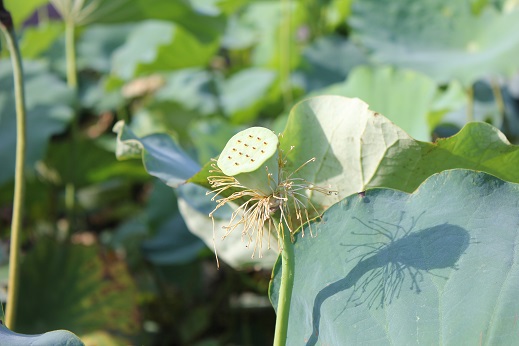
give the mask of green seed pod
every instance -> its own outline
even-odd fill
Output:
[[[271,130],[261,127],[251,127],[234,135],[228,142],[222,152],[217,162],[218,166],[226,176],[233,176],[242,186],[258,191],[266,196],[271,194],[276,189],[278,181],[278,138]]]

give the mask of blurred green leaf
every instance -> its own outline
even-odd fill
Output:
[[[103,25],[99,24],[88,26],[82,31],[77,43],[77,63],[80,69],[88,68],[103,73],[109,73],[112,68],[112,55],[118,48],[124,44],[128,36],[135,28],[135,24],[121,24]]]
[[[99,79],[95,76],[91,75],[83,78],[79,91],[79,99],[82,107],[88,110],[92,110],[94,114],[101,115],[106,112],[113,112],[114,109],[122,109],[126,105],[127,101],[123,96],[119,87],[109,91],[106,84],[109,77],[102,77]]]
[[[222,119],[215,118],[213,119],[202,119],[192,124],[189,129],[189,133],[192,141],[194,144],[197,151],[198,161],[201,162],[207,162],[212,158],[217,157],[223,149],[230,138],[241,130],[243,130],[243,127],[234,126]]]
[[[195,34],[199,39],[207,43],[213,40],[221,34],[224,28],[224,17],[219,13],[209,13],[205,11],[193,1],[185,0],[172,1],[168,0],[155,0],[152,4],[146,0],[102,0],[97,2],[95,11],[82,22],[87,23],[110,23],[133,22],[141,22],[148,19],[156,19],[160,20],[173,21],[179,24]]]
[[[194,260],[198,257],[201,250],[205,248],[205,244],[197,237],[190,233],[182,217],[177,213],[169,218],[166,222],[159,226],[155,236],[143,242],[142,247],[144,255],[148,260],[155,264],[162,265],[180,265]]]
[[[44,5],[48,3],[48,0],[26,0],[22,1],[14,0],[5,0],[4,3],[6,9],[10,12],[12,17],[13,23],[16,27],[21,27],[26,19],[31,15],[39,8]]]
[[[84,343],[75,335],[69,331],[61,330],[52,331],[37,335],[29,335],[16,333],[8,329],[2,325],[0,325],[0,344],[12,346],[43,346],[47,345],[62,346],[84,346]]]
[[[26,162],[29,168],[33,167],[36,162],[44,156],[47,144],[51,136],[63,132],[72,117],[72,112],[70,107],[72,95],[65,83],[49,72],[43,64],[24,60],[24,72],[26,80],[25,84],[27,112],[27,145]],[[0,170],[0,184],[12,179],[14,174],[16,131],[16,121],[15,104],[13,91],[12,70],[9,61],[0,61],[0,162],[2,162],[2,170]]]
[[[20,43],[20,47],[21,55],[26,59],[34,59],[40,56],[44,52],[49,49],[54,42],[64,33],[64,26],[62,23],[48,22],[36,27],[28,27],[23,30],[23,34]]]
[[[302,3],[293,1],[288,5],[278,1],[261,0],[259,1],[250,1],[229,19],[230,24],[222,40],[223,46],[231,50],[240,50],[252,48],[251,61],[253,66],[263,67],[275,69],[279,67],[280,55],[280,30],[282,25],[289,25],[291,34],[289,42],[282,43],[290,46],[288,49],[291,53],[288,58],[290,67],[293,68],[297,66],[300,58],[300,47],[296,39],[296,31],[299,27],[304,25],[304,21],[306,16],[306,9]],[[288,11],[290,19],[284,16],[283,9],[285,5],[289,6]]]
[[[258,115],[260,109],[268,102],[272,102],[273,83],[276,79],[277,73],[272,70],[260,68],[248,68],[237,73],[224,81],[220,85],[220,91],[222,106],[227,116],[235,123],[244,123],[253,121]]]
[[[91,140],[86,138],[83,138],[75,142],[75,154],[82,159],[76,161],[74,165],[74,170],[71,169],[69,161],[64,159],[71,154],[70,145],[70,141],[55,141],[49,145],[49,149],[45,159],[45,163],[56,172],[59,183],[64,184],[72,179],[73,175],[76,186],[81,187],[92,183],[99,182],[94,179],[98,171],[103,171],[109,166],[117,162],[112,152],[106,150],[98,144],[95,140]]]
[[[410,0],[396,1],[369,0],[354,2],[352,15],[349,22],[353,29],[353,38],[372,51],[374,61],[416,70],[426,74],[438,81],[444,83],[456,78],[465,85],[469,85],[478,79],[488,75],[507,76],[516,71],[519,66],[518,58],[519,52],[519,36],[511,33],[519,32],[519,7],[513,5],[500,10],[493,6],[487,6],[483,9],[478,10],[479,14],[474,14],[470,2],[466,1],[435,0],[417,1]]]
[[[137,24],[130,34],[125,44],[116,50],[113,56],[113,73],[123,79],[128,80],[136,76],[157,71],[163,71],[198,66],[205,66],[218,48],[218,44],[216,40],[209,42],[204,42],[182,27],[173,23],[164,21],[151,20]]]
[[[472,103],[470,106],[472,110],[474,121],[486,122],[498,128],[503,128],[503,124],[504,116],[501,114],[494,97],[495,96],[489,83],[482,80],[473,84],[473,98]],[[448,124],[454,124],[461,128],[465,124],[467,123],[467,104],[463,103],[461,107],[457,109],[453,109],[445,115],[445,116],[441,121]],[[461,93],[466,97],[466,91]]]
[[[333,85],[315,93],[320,94],[329,94],[360,98],[370,105],[370,109],[384,115],[400,127],[408,134],[414,138],[421,140],[430,140],[430,134],[432,130],[429,125],[428,117],[431,111],[438,93],[436,82],[425,75],[409,70],[398,70],[388,67],[377,67],[375,68],[362,66],[354,69],[344,83]]]
[[[213,77],[209,71],[198,68],[189,68],[168,73],[163,75],[164,81],[164,85],[155,93],[153,103],[174,102],[180,105],[187,110],[196,112],[201,115],[209,115],[218,113],[218,100],[215,94],[215,87]]]
[[[117,330],[120,336],[128,337],[136,333],[135,307],[135,287],[123,263],[109,256],[103,256],[97,246],[74,245],[61,243],[48,239],[39,239],[38,244],[23,258],[20,276],[20,303],[16,323],[18,329],[25,333],[35,333],[60,328],[66,328],[80,335],[99,330],[112,331]]]
[[[125,341],[119,338],[104,331],[97,331],[84,335],[82,335],[82,339],[87,346],[93,345],[94,346],[120,346],[125,345]]]
[[[334,83],[342,82],[348,74],[355,66],[367,63],[367,56],[355,45],[351,41],[337,35],[326,35],[318,38],[304,49],[302,53],[303,57],[298,73],[301,73],[304,80],[304,88],[307,92],[322,88]]]
[[[327,26],[331,28],[335,28],[341,25],[343,25],[351,13],[351,7],[353,0],[331,0],[325,10],[325,14],[326,22]]]
[[[462,170],[451,170],[430,177],[412,195],[386,188],[369,190],[363,194],[349,196],[326,211],[321,220],[311,224],[315,237],[302,237],[300,232],[294,245],[295,259],[295,275],[288,331],[288,343],[296,345],[373,345],[444,344],[449,345],[472,344],[515,344],[519,342],[516,326],[516,312],[519,307],[516,293],[519,288],[518,260],[516,253],[519,217],[517,211],[519,196],[519,185],[505,182],[485,173]],[[275,271],[270,293],[273,305],[277,306],[280,272],[279,265]]]

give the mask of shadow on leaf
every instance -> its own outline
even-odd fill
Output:
[[[456,263],[467,248],[470,241],[469,233],[461,227],[447,223],[419,230],[411,233],[418,219],[413,218],[412,225],[407,232],[400,224],[392,224],[379,220],[374,220],[366,222],[354,217],[358,221],[368,229],[368,233],[352,233],[361,236],[371,236],[382,235],[387,241],[344,246],[353,247],[349,251],[360,248],[368,248],[368,252],[356,258],[358,262],[344,278],[330,284],[318,292],[315,298],[312,315],[313,331],[306,345],[316,345],[319,335],[319,327],[321,316],[321,307],[327,299],[340,292],[351,289],[351,293],[343,312],[350,305],[368,304],[369,308],[382,308],[398,298],[405,278],[409,276],[411,283],[410,289],[420,294],[420,283],[423,279],[423,272],[440,277],[430,271],[436,269],[451,268],[456,269]]]

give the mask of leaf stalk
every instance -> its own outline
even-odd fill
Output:
[[[291,236],[290,231],[281,225],[279,235],[281,238],[283,247],[281,252],[282,266],[282,272],[279,292],[275,331],[274,341],[273,346],[285,346],[287,341],[289,316],[294,279],[295,264],[294,253],[294,245],[291,240]]]
[[[3,1],[0,0],[0,29],[5,37],[11,58],[13,73],[17,127],[15,178],[11,232],[9,265],[8,290],[6,313],[6,326],[11,330],[15,328],[16,311],[18,299],[20,250],[20,242],[23,217],[23,211],[25,192],[25,182],[24,178],[26,145],[26,113],[24,83],[22,61],[14,30],[10,13],[3,7]]]
[[[75,162],[77,147],[78,131],[78,99],[77,61],[76,52],[75,33],[76,25],[73,19],[68,16],[65,20],[65,43],[66,65],[67,84],[73,93],[74,101],[73,108],[74,112],[71,127],[70,159],[69,164],[69,179],[65,187],[65,204],[67,212],[68,226],[69,231],[75,229],[75,213],[76,205],[75,197],[76,193],[75,174]]]

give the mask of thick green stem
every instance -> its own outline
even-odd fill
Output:
[[[0,28],[4,35],[10,52],[13,69],[13,73],[17,124],[16,161],[15,170],[15,179],[11,233],[8,286],[7,306],[6,313],[6,326],[13,330],[16,317],[16,310],[18,298],[19,274],[19,260],[21,229],[22,225],[25,185],[24,177],[25,165],[26,125],[26,116],[22,61],[14,32],[10,15],[4,8],[0,1]]]
[[[295,263],[294,256],[294,246],[291,240],[290,231],[287,229],[280,235],[282,239],[282,244],[283,248],[281,253],[282,261],[282,271],[281,282],[279,291],[277,312],[275,333],[273,346],[286,346],[287,338],[289,316],[294,278]]]
[[[77,97],[78,93],[77,70],[77,65],[75,41],[75,24],[73,20],[67,19],[65,23],[66,35],[65,47],[66,53],[67,84],[72,90],[74,94],[74,115],[72,120],[71,129],[70,157],[69,166],[69,179],[65,188],[65,203],[67,211],[69,231],[75,229],[75,196],[76,192],[75,181],[75,163],[78,132],[78,116]]]

